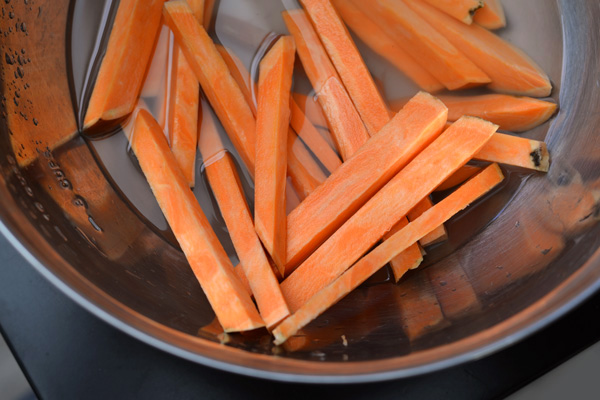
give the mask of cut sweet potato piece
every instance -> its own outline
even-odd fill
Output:
[[[211,24],[213,17],[213,16],[216,0],[205,0],[205,3],[203,17],[203,25],[207,31],[208,30],[211,29]]]
[[[441,242],[447,240],[448,237],[447,232],[444,226],[440,225],[433,230],[422,238],[419,242],[424,247],[430,246]],[[415,207],[408,212],[407,216],[410,221],[414,221],[425,212],[433,207],[433,203],[429,197],[426,197],[418,203]]]
[[[300,204],[301,200],[299,196],[294,188],[290,178],[288,176],[288,181],[286,185],[286,211],[288,215]]]
[[[228,67],[231,74],[234,79],[238,84],[254,116],[256,116],[257,111],[252,92],[252,83],[250,74],[243,63],[237,56],[237,55],[220,44],[215,46],[223,58]]]
[[[401,0],[380,0],[376,2],[364,2],[358,1],[354,3],[367,16],[381,24],[382,28],[395,38],[397,42],[437,79],[451,90],[491,83],[490,77],[447,40],[444,36],[437,31],[437,27],[431,25],[410,8]]]
[[[333,3],[343,19],[350,29],[368,46],[376,53],[385,59],[402,72],[424,90],[431,93],[439,91],[443,89],[444,85],[413,59],[413,57],[408,53],[374,21],[369,18],[356,7],[353,0],[333,0]]]
[[[168,128],[171,149],[191,188],[195,185],[195,164],[197,148],[200,88],[196,77],[179,46],[175,46],[173,54],[171,86],[170,102],[168,118]]]
[[[159,125],[147,111],[141,109],[136,117],[134,130],[130,139],[132,148],[159,204],[190,265],[221,324],[226,332],[250,330],[265,326],[250,297],[238,279],[225,252],[188,185],[169,147],[166,139]]]
[[[435,189],[435,191],[444,191],[452,188],[461,184],[473,176],[481,171],[480,167],[468,165],[465,165],[448,178],[448,179]]]
[[[474,158],[483,161],[497,162],[503,164],[515,166],[544,172],[548,171],[550,163],[550,156],[548,152],[546,144],[543,142],[505,134],[496,133],[492,137],[480,151],[474,155]]]
[[[310,153],[298,136],[290,129],[288,130],[287,151],[288,175],[297,194],[303,199],[311,193],[322,183],[326,180],[326,176],[318,165],[314,161]]]
[[[240,88],[231,75],[227,66],[205,29],[197,21],[187,3],[183,0],[170,0],[164,4],[163,13],[166,22],[173,32],[177,42],[181,47],[205,94],[251,175],[254,176],[255,145],[256,139],[256,123],[251,110]]]
[[[339,168],[320,186],[299,205],[288,217],[288,236],[286,274],[290,273],[293,269],[335,231],[402,168],[440,133],[445,124],[447,110],[441,102],[427,93],[418,93],[392,120],[382,131],[373,137],[348,161]]]
[[[368,132],[361,119],[359,114],[342,84],[340,79],[308,17],[303,10],[291,10],[283,13],[283,18],[288,29],[296,41],[297,51],[309,79],[317,95],[317,99],[323,110],[337,148],[343,160],[348,159],[369,137]]]
[[[457,20],[469,25],[473,22],[473,17],[477,11],[481,9],[484,5],[483,0],[424,0],[436,8],[451,16]]]
[[[497,165],[492,165],[424,214],[419,218],[409,224],[358,261],[355,265],[333,280],[331,284],[321,287],[309,298],[287,319],[280,324],[273,332],[276,344],[280,344],[361,284],[369,277],[394,257],[421,238],[434,227],[439,226],[490,190],[503,180],[502,173]]]
[[[477,116],[499,125],[502,130],[517,132],[527,131],[536,127],[544,123],[555,113],[557,106],[555,103],[527,97],[521,97],[499,94],[487,94],[489,95],[471,96],[447,96],[443,95],[439,97],[449,109],[448,121],[455,121],[463,115]]]
[[[286,213],[285,192],[287,169],[287,144],[290,116],[289,102],[290,98],[295,55],[295,46],[293,38],[289,36],[282,36],[261,60],[259,78],[256,138],[255,209],[255,230],[283,277],[285,269],[286,245]]]
[[[312,21],[315,28],[354,105],[371,136],[378,132],[390,121],[390,114],[386,104],[378,90],[370,73],[343,22],[337,13],[330,0],[300,0]]]
[[[206,27],[208,26],[204,23],[205,4],[205,0],[186,0],[196,19],[199,23]]]
[[[339,157],[333,150],[328,143],[308,119],[296,102],[293,97],[290,99],[291,119],[290,124],[293,129],[315,156],[330,173],[336,170],[342,163]]]
[[[423,262],[423,255],[419,246],[417,243],[414,243],[389,261],[396,283],[404,276],[404,274],[410,270],[415,269]],[[383,239],[387,240],[406,226],[409,222],[407,218],[402,218],[389,232],[384,235]]]
[[[500,0],[484,0],[484,7],[476,11],[476,12],[472,20],[479,25],[483,26],[484,28],[492,30],[502,28],[506,26],[506,19],[503,7]]]
[[[120,2],[111,32],[108,44],[87,109],[84,121],[84,129],[88,129],[100,121],[109,121],[121,118],[132,112],[139,96],[146,71],[160,27],[161,12],[165,0],[124,0]]]
[[[294,92],[292,96],[297,104],[306,116],[315,127],[322,128],[328,128],[327,120],[318,102],[314,96],[309,96],[300,93]],[[335,149],[335,145],[332,140],[330,143],[331,147]]]
[[[472,117],[463,117],[444,132],[432,143],[419,154],[351,217],[290,275],[283,281],[281,288],[291,311],[294,312],[304,304],[317,292],[332,282],[355,262],[422,199],[430,194],[434,189],[468,161],[491,137],[496,130],[497,126],[481,119]],[[387,245],[389,239],[382,244]]]
[[[528,56],[522,51],[493,33],[476,24],[468,26],[458,21],[424,2],[412,0],[404,0],[412,9],[433,26],[451,43],[487,74],[491,78],[490,89],[501,92],[538,97],[545,97],[550,95],[552,86],[547,74]]]

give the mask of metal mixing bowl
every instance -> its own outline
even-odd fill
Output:
[[[171,236],[146,219],[117,186],[92,145],[77,135],[75,91],[69,59],[71,38],[84,32],[73,32],[69,17],[77,8],[69,0],[38,0],[26,2],[8,1],[2,5],[0,42],[2,47],[2,120],[0,124],[0,206],[1,230],[39,272],[90,312],[146,343],[195,362],[243,374],[281,380],[313,382],[360,382],[402,377],[428,372],[480,357],[514,343],[570,310],[600,286],[600,226],[596,225],[600,212],[600,140],[596,131],[600,125],[600,32],[596,26],[600,13],[598,0],[557,0],[505,1],[510,25],[502,34],[523,48],[549,73],[555,86],[553,97],[560,103],[560,112],[552,121],[527,135],[547,142],[552,155],[552,168],[547,175],[510,170],[507,182],[491,196],[447,225],[451,241],[430,251],[429,264],[407,276],[401,285],[392,284],[385,269],[309,326],[284,349],[274,348],[266,332],[223,336],[213,329],[213,314],[197,282]]]

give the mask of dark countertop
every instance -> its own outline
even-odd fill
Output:
[[[515,391],[591,345],[600,340],[600,324],[596,324],[600,309],[600,293],[596,295],[572,312],[542,331],[508,349],[478,361],[420,377],[370,384],[335,386],[288,384],[267,381],[235,375],[191,363],[151,347],[125,334],[92,315],[61,293],[38,273],[0,235],[0,329],[38,396],[45,399],[59,399],[82,398],[89,399],[124,398],[165,399],[209,398],[222,399],[256,398],[264,399],[274,396],[291,399],[330,394],[334,398],[406,398],[485,399],[500,398]]]

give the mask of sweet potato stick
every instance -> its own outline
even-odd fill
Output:
[[[190,265],[221,324],[226,332],[242,331],[256,329],[264,325],[250,297],[238,279],[225,252],[188,185],[169,147],[166,139],[159,125],[147,111],[140,110],[136,118],[133,133],[130,139],[132,148],[159,204]]]
[[[491,90],[507,93],[537,97],[545,97],[550,95],[552,86],[547,74],[529,57],[522,51],[493,33],[475,24],[468,26],[460,22],[422,1],[404,0],[410,7],[433,26],[451,43],[490,77],[492,82],[488,86]]]
[[[195,17],[197,21],[208,29],[206,23],[205,25],[204,17],[205,9],[206,3],[205,5],[205,0],[186,0]]]
[[[292,95],[297,104],[306,116],[316,128],[328,128],[327,120],[323,113],[322,109],[317,100],[314,96],[310,96],[295,92]],[[335,144],[331,140],[330,146],[335,149]]]
[[[286,243],[286,213],[285,192],[287,169],[287,144],[290,116],[289,102],[290,98],[295,54],[295,45],[292,36],[282,36],[260,62],[256,132],[257,140],[256,149],[255,198],[255,228],[259,237],[283,276],[285,271]]]
[[[360,8],[363,13],[379,23],[403,48],[407,52],[412,55],[437,79],[445,85],[448,89],[452,90],[490,83],[491,79],[487,75],[437,31],[437,27],[431,25],[411,9],[401,0],[378,0],[373,2],[355,1],[355,5]]]
[[[482,161],[497,162],[503,164],[515,166],[545,172],[549,171],[550,159],[546,144],[542,142],[525,138],[505,134],[495,133],[490,140],[479,152],[474,155],[474,158]]]
[[[337,13],[330,0],[300,0],[311,20],[318,34],[354,105],[371,136],[378,132],[390,121],[390,114],[386,104],[378,90],[370,73],[343,22]]]
[[[236,271],[243,283],[247,282],[255,299],[262,318],[268,328],[272,327],[289,315],[289,311],[279,287],[279,283],[272,270],[261,243],[255,231],[251,213],[246,201],[235,165],[223,146],[216,130],[205,129],[200,134],[200,151],[205,148],[206,159],[210,159],[215,153],[222,152],[223,156],[210,163],[205,163],[205,170],[207,178],[229,232],[233,245],[240,260],[242,272]]]
[[[253,114],[240,88],[231,75],[223,59],[203,27],[198,23],[188,5],[184,0],[170,0],[164,4],[163,13],[166,22],[173,32],[177,42],[181,47],[205,94],[251,175],[254,175],[256,124]]]
[[[469,160],[486,143],[496,130],[497,126],[481,119],[472,117],[463,117],[443,133],[430,145],[419,154],[348,220],[283,282],[281,288],[290,309],[293,313],[318,291],[329,284],[355,262],[420,201]]]
[[[416,242],[390,260],[390,264],[396,283],[405,275],[403,274],[412,269],[416,269],[423,262],[423,255],[420,248]],[[389,232],[384,235],[383,239],[387,240],[406,226],[409,222],[407,218],[402,218]]]
[[[228,67],[231,74],[234,79],[238,84],[254,116],[256,116],[257,111],[252,94],[252,87],[253,83],[249,72],[236,54],[221,45],[216,45],[216,47]]]
[[[275,339],[275,344],[280,345],[302,328],[361,284],[394,257],[428,233],[433,228],[441,225],[457,213],[488,192],[504,179],[502,173],[497,165],[491,165],[452,194],[395,234],[361,259],[353,266],[330,284],[319,290],[288,318],[279,325],[273,332]]]
[[[447,180],[435,189],[435,191],[444,191],[452,188],[461,184],[473,176],[481,171],[480,167],[468,165],[465,165],[448,178]]]
[[[385,59],[417,84],[422,89],[431,93],[439,91],[443,89],[444,85],[440,82],[416,61],[391,37],[374,21],[361,12],[354,4],[354,0],[333,0],[334,5],[349,28],[368,46],[376,53]]]
[[[211,29],[211,24],[213,17],[214,9],[216,0],[205,0],[204,15],[203,25],[207,31]]]
[[[422,238],[419,241],[422,246],[425,247],[447,240],[448,236],[445,228],[442,224],[433,230]],[[408,219],[411,221],[415,220],[426,211],[433,207],[433,203],[429,197],[425,197],[424,199],[419,202],[416,206],[411,209],[407,215]]]
[[[292,10],[282,13],[286,26],[296,41],[298,54],[319,101],[327,120],[328,125],[331,131],[337,148],[343,160],[347,160],[368,138],[369,134],[340,79],[325,50],[306,13],[302,10]]]
[[[502,28],[506,26],[506,19],[503,7],[500,0],[484,0],[484,7],[476,11],[476,12],[473,18],[473,21],[484,28],[492,30]]]
[[[461,22],[468,25],[472,24],[473,20],[473,15],[484,6],[483,0],[425,0],[434,7]]]
[[[133,111],[139,96],[146,71],[160,27],[161,11],[165,0],[122,0],[119,5],[112,29],[107,47],[88,106],[84,120],[84,129],[88,129],[100,121],[109,121],[118,119],[125,116]]]
[[[441,102],[427,93],[418,93],[392,120],[382,131],[373,137],[349,160],[339,168],[320,186],[299,205],[288,217],[288,237],[286,275],[288,274],[334,232],[372,196],[382,187],[419,152],[438,136],[445,124],[447,110]]]

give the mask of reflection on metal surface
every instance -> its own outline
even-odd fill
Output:
[[[590,0],[575,8],[567,2],[505,0],[510,27],[501,33],[526,50],[549,73],[555,85],[554,100],[560,95],[561,111],[554,121],[526,134],[540,140],[546,135],[552,156],[551,173],[526,176],[513,169],[508,183],[493,197],[448,224],[450,243],[427,250],[433,261],[423,269],[411,272],[399,286],[392,283],[386,270],[309,325],[282,349],[275,349],[266,330],[224,337],[214,323],[214,315],[173,238],[153,224],[116,184],[114,167],[99,164],[98,155],[81,137],[55,147],[73,132],[75,122],[66,75],[64,28],[69,2],[37,0],[35,6],[42,9],[24,32],[9,35],[11,49],[21,50],[21,41],[29,43],[25,53],[33,59],[18,82],[38,88],[27,93],[36,111],[37,126],[13,111],[0,125],[0,218],[29,253],[37,268],[83,305],[124,330],[156,346],[186,358],[233,371],[279,379],[318,381],[358,381],[404,376],[428,371],[478,356],[511,342],[560,314],[600,282],[600,227],[597,223],[600,212],[600,145],[596,130],[600,123],[600,92],[596,90],[600,67],[597,57],[600,37],[594,21],[600,16],[600,3]],[[390,87],[388,82],[403,79],[361,46],[368,63],[389,90],[410,90],[410,86]],[[16,66],[2,66],[2,89],[6,99],[13,95],[12,80]],[[235,19],[235,0],[222,0],[216,23]],[[222,43],[231,49],[247,48],[223,34]],[[244,5],[263,6],[270,0],[253,0]],[[269,25],[266,17],[264,34],[282,28]],[[249,61],[254,53],[239,51],[241,59]],[[37,31],[45,39],[30,43]],[[249,39],[259,38],[255,25]]]

